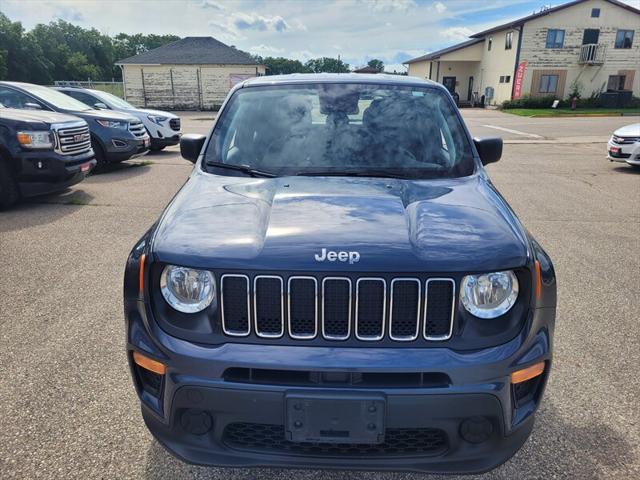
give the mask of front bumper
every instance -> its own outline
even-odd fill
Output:
[[[52,193],[63,190],[82,181],[95,166],[96,162],[93,150],[76,155],[61,155],[52,151],[32,151],[20,153],[20,167],[17,179],[20,190],[22,196],[27,197]]]
[[[510,458],[528,438],[533,425],[533,415],[539,403],[551,362],[551,341],[555,309],[531,310],[521,334],[505,344],[476,351],[455,351],[443,348],[339,348],[226,343],[218,346],[197,345],[169,336],[153,323],[149,323],[143,302],[134,306],[126,306],[129,357],[146,424],[155,437],[173,454],[190,463],[235,467],[264,466],[434,472],[479,472],[494,468]],[[316,395],[348,394],[357,397],[374,394],[385,399],[387,434],[404,429],[433,429],[443,433],[447,446],[431,451],[408,451],[397,446],[383,452],[375,450],[362,453],[355,444],[343,452],[327,447],[315,450],[286,443],[260,442],[261,434],[247,442],[239,442],[227,433],[239,424],[279,431],[287,424],[286,401],[291,394]],[[341,387],[318,387],[231,380],[224,373],[230,368],[268,369],[320,372],[439,372],[449,379],[448,385],[393,388],[391,384],[365,388]],[[516,408],[509,373],[543,360],[547,363],[537,396]],[[155,397],[142,387],[131,359],[131,351],[139,351],[164,363],[167,369],[161,384],[161,394]],[[463,421],[476,418],[483,419],[491,425],[489,436],[479,444],[462,438]]]
[[[150,145],[150,139],[148,135],[143,136],[145,137],[117,138],[112,138],[106,146],[105,151],[107,162],[120,162],[142,156],[148,153]]]
[[[627,163],[631,165],[640,165],[640,142],[620,144],[613,142],[613,140],[609,140],[607,150],[607,158],[611,161],[616,162]]]

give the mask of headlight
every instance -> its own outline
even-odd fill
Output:
[[[477,317],[485,319],[490,319],[498,317],[508,312],[515,303],[518,295],[519,287],[518,281],[513,271],[505,271],[478,275],[471,275],[463,277],[461,292],[460,292],[462,304],[468,312]]]
[[[208,307],[212,302],[215,296],[215,280],[211,272],[183,267],[170,265],[165,267],[161,275],[160,282],[160,286],[162,294],[166,302],[176,310],[185,313],[196,313],[201,311]]]
[[[106,128],[110,128],[127,129],[128,127],[128,122],[121,121],[117,121],[102,119],[96,119],[96,122],[100,124],[102,126]]]
[[[52,133],[49,131],[22,131],[17,133],[17,140],[22,147],[33,149],[52,149],[54,145]]]
[[[160,125],[168,119],[168,117],[161,116],[155,115],[148,115],[148,119],[153,122],[159,125]]]

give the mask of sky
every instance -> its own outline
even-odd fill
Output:
[[[106,34],[114,35],[118,33],[173,34],[181,36],[212,36],[225,43],[260,56],[282,56],[303,61],[323,56],[338,57],[353,67],[363,66],[372,58],[383,59],[387,71],[403,71],[402,62],[465,40],[470,35],[492,26],[539,11],[541,7],[567,3],[559,0],[440,0],[131,0],[0,0],[0,10],[14,21],[21,21],[27,30],[38,24],[61,19],[83,27],[93,27]],[[640,0],[622,0],[639,7]]]

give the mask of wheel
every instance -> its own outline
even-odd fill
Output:
[[[0,159],[0,210],[6,209],[17,202],[20,198],[20,193],[18,185],[14,177],[14,175],[9,166]]]
[[[98,141],[92,139],[92,147],[95,154],[96,164],[95,171],[103,167],[107,164],[106,158],[104,150]]]

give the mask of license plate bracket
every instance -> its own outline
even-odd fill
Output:
[[[379,444],[384,442],[386,407],[386,401],[383,395],[314,394],[294,393],[288,393],[285,398],[285,434],[287,439],[294,442],[309,442],[357,444]]]

